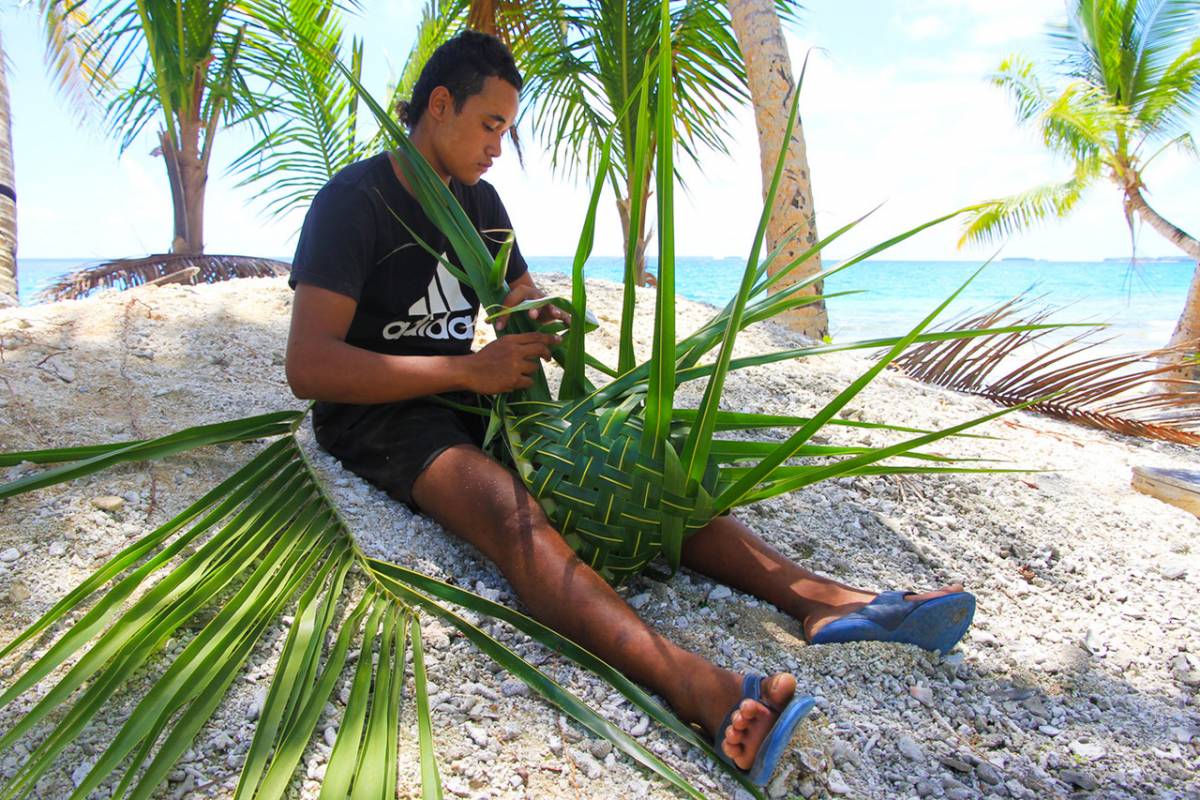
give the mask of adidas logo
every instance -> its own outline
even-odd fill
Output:
[[[461,283],[440,262],[423,296],[413,303],[407,312],[410,319],[396,320],[383,327],[382,336],[389,340],[410,336],[444,340],[449,339],[468,340],[473,338],[475,322],[472,304],[463,296]]]

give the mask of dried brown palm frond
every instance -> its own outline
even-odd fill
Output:
[[[209,283],[241,277],[269,277],[288,273],[290,266],[282,261],[265,258],[231,255],[156,254],[138,258],[120,259],[88,266],[61,277],[43,289],[39,296],[44,301],[82,298],[98,290],[108,288],[127,289],[149,283],[184,270],[195,269],[199,270],[187,283]]]
[[[1196,352],[1200,342],[1186,342],[1153,351],[1081,359],[1082,354],[1112,340],[1097,338],[1104,327],[1097,325],[1027,358],[1028,346],[1051,331],[1008,333],[974,339],[927,343],[913,348],[894,362],[899,369],[914,379],[982,397],[1009,407],[1054,394],[1053,398],[1030,406],[1034,410],[1067,420],[1120,433],[1190,445],[1200,445],[1200,383],[1171,376]],[[1033,309],[1034,301],[1022,295],[978,315],[950,322],[949,328],[989,328],[1004,325],[1041,323],[1055,311],[1051,308]]]

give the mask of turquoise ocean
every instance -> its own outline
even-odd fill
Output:
[[[1169,339],[1196,266],[1191,262],[1148,260],[1133,263],[1124,259],[1082,262],[1005,259],[989,264],[944,316],[947,321],[959,313],[986,308],[1024,292],[1062,310],[1054,318],[1064,322],[1109,323],[1105,336],[1114,338],[1103,350],[1128,352],[1161,346]],[[826,281],[826,293],[858,291],[828,300],[832,339],[845,341],[901,334],[926,315],[961,285],[981,264],[976,261],[902,261],[878,260],[855,264]],[[677,261],[676,282],[679,297],[723,306],[738,288],[745,265],[743,260],[688,257]],[[17,267],[21,303],[34,303],[40,290],[54,278],[78,268],[85,259],[21,259]],[[622,258],[595,257],[585,266],[586,277],[621,281]],[[530,268],[535,272],[570,272],[570,257],[530,257]]]

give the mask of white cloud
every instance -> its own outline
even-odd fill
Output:
[[[932,14],[916,18],[916,19],[904,25],[904,31],[911,39],[919,41],[942,38],[949,33],[950,28],[943,18],[937,15]]]

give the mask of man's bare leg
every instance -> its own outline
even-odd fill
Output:
[[[633,680],[662,695],[684,722],[700,724],[711,737],[741,695],[742,675],[719,668],[697,655],[683,650],[650,628],[596,572],[579,560],[552,525],[518,478],[476,448],[458,445],[443,452],[420,474],[413,488],[414,499],[421,509],[452,533],[469,542],[497,565],[533,617],[592,651]],[[741,768],[748,768],[776,715],[761,704],[746,699],[740,706],[738,718],[727,734],[726,751]],[[795,692],[795,678],[780,672],[764,682],[765,699],[780,709]]]
[[[716,519],[687,539],[683,547],[681,563],[688,568],[771,603],[801,622],[808,640],[826,623],[864,607],[877,593],[855,588],[815,574],[792,562],[765,542],[732,514]],[[914,595],[914,599],[926,599],[962,590],[961,585],[955,584],[930,592]]]

